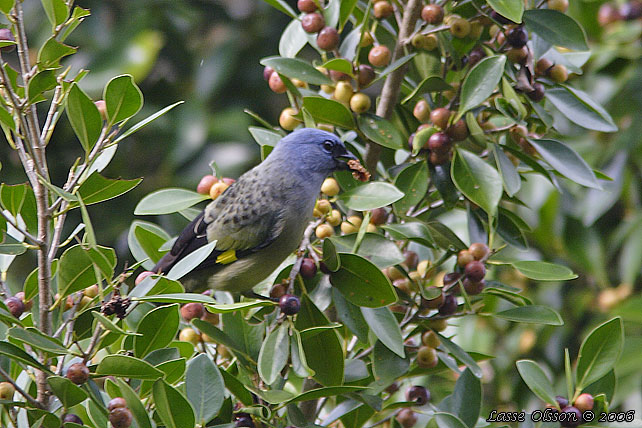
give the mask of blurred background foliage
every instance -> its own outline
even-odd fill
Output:
[[[464,349],[496,356],[485,368],[484,412],[493,408],[514,409],[534,407],[536,402],[515,371],[514,360],[529,357],[549,366],[551,376],[562,385],[564,347],[576,356],[582,339],[591,328],[613,315],[623,315],[626,329],[625,351],[616,369],[618,385],[613,405],[642,412],[642,364],[639,355],[642,348],[642,305],[640,273],[642,264],[642,72],[641,21],[618,21],[602,27],[596,19],[601,3],[572,0],[569,12],[587,31],[594,54],[571,83],[604,104],[620,128],[616,134],[606,134],[584,130],[555,116],[557,126],[566,132],[558,138],[571,144],[591,165],[614,180],[603,181],[604,191],[583,188],[561,179],[557,183],[562,193],[555,192],[552,185],[538,176],[531,177],[518,195],[529,207],[514,207],[530,226],[529,249],[511,249],[512,257],[542,259],[571,266],[580,277],[565,284],[534,285],[524,278],[499,272],[501,282],[527,289],[527,295],[540,304],[553,306],[564,316],[564,327],[541,326],[533,327],[477,317],[459,319],[456,340]],[[104,174],[109,177],[145,177],[141,185],[126,195],[90,210],[100,243],[117,248],[119,260],[133,260],[127,250],[127,233],[136,203],[147,193],[165,187],[195,187],[200,177],[210,171],[209,162],[215,160],[225,176],[236,177],[259,160],[259,150],[246,129],[254,120],[242,110],[250,109],[274,124],[287,99],[270,91],[263,79],[259,58],[277,53],[280,35],[290,19],[259,0],[162,1],[153,0],[78,1],[77,5],[90,9],[92,13],[67,42],[80,48],[67,65],[92,70],[81,86],[95,99],[100,99],[103,86],[111,76],[130,72],[145,94],[145,104],[135,121],[181,99],[187,102],[125,141]],[[65,183],[65,167],[73,162],[78,144],[65,116],[53,136],[50,162],[55,183]],[[41,46],[46,37],[44,15],[38,1],[25,2],[31,47]],[[13,152],[4,144],[0,148],[2,182],[13,184],[25,181]],[[15,262],[8,281],[13,290],[19,290],[33,262],[24,256]],[[461,210],[443,219],[467,243],[466,213]],[[432,378],[431,390],[436,398],[447,394],[452,384],[450,372],[440,392],[439,379]],[[174,232],[184,225],[183,218],[162,216],[161,225]]]

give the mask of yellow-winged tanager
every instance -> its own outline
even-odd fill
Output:
[[[187,291],[196,292],[209,288],[234,292],[248,291],[277,268],[285,258],[296,249],[311,218],[316,199],[325,178],[335,170],[347,169],[347,161],[356,159],[335,135],[318,129],[302,128],[281,139],[264,161],[243,175],[205,208],[181,233],[168,253],[161,258],[152,271],[166,274],[179,260],[210,242],[217,241],[214,251],[198,266],[181,280]]]

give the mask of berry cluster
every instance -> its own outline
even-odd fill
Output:
[[[475,295],[481,293],[485,286],[485,282],[484,278],[486,274],[486,270],[484,262],[488,257],[490,253],[487,245],[482,243],[472,243],[468,250],[462,250],[458,253],[457,262],[458,266],[464,269],[464,276],[462,284],[466,292],[471,295]]]
[[[4,303],[7,307],[12,315],[17,318],[20,318],[23,313],[32,309],[33,301],[31,300],[26,301],[24,292],[18,292],[13,296],[6,299]]]
[[[561,425],[564,427],[574,427],[579,425],[583,422],[582,413],[593,409],[594,405],[594,397],[588,393],[581,393],[571,405],[568,399],[562,396],[556,396],[557,405],[548,404],[547,407],[561,412],[562,413],[569,413],[575,415],[572,417],[561,419]]]
[[[614,2],[604,3],[599,9],[597,17],[598,23],[602,26],[606,26],[619,21],[632,21],[637,20],[642,17],[642,1],[638,0],[631,0],[627,2],[618,4]]]
[[[197,186],[197,192],[204,195],[208,195],[214,200],[220,196],[226,189],[232,185],[235,181],[234,179],[225,177],[220,179],[213,175],[206,175],[202,177]]]
[[[425,141],[420,149],[429,152],[429,160],[434,165],[440,165],[449,161],[451,156],[453,143],[462,141],[468,138],[469,132],[468,128],[463,118],[453,123],[454,112],[444,107],[435,108],[431,112],[427,100],[421,99],[414,105],[413,114],[418,121],[422,123],[417,129],[415,133],[411,134],[409,141],[410,150],[412,151],[415,137],[421,132],[420,141]]]
[[[107,408],[109,412],[109,420],[113,428],[128,428],[131,426],[133,418],[132,414],[130,410],[127,406],[125,399],[121,397],[116,397],[109,401]]]
[[[202,303],[196,302],[191,302],[183,305],[180,310],[181,316],[185,322],[189,324],[194,319],[199,319],[209,323],[215,326],[219,324],[220,319],[218,314],[209,312]],[[214,340],[206,334],[197,331],[193,328],[189,327],[184,327],[179,333],[179,340],[182,341],[191,343],[195,346],[202,342],[212,343]],[[207,289],[202,295],[211,295],[212,291]]]
[[[406,402],[413,402],[418,406],[424,406],[431,398],[431,394],[424,386],[414,385],[406,390]],[[412,428],[416,423],[418,418],[412,408],[401,408],[396,416],[396,420],[405,428]]]

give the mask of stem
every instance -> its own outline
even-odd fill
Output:
[[[319,226],[323,222],[323,218],[310,222],[310,223],[305,230],[303,238],[299,248],[297,251],[297,259],[294,264],[291,270],[288,280],[288,288],[292,289],[294,285],[294,281],[296,277],[299,272],[306,250],[311,243],[310,240],[311,235],[313,234],[317,226]]]
[[[407,64],[391,72],[386,79],[381,94],[381,99],[375,113],[385,119],[390,118],[397,100],[402,82],[408,67]],[[414,30],[416,22],[420,14],[421,9],[423,5],[423,1],[419,0],[409,0],[405,8],[397,40],[391,61],[393,62],[402,57],[404,53],[404,42]],[[366,144],[365,161],[365,167],[370,171],[376,171],[376,167],[381,153],[381,146],[369,140]]]
[[[17,392],[21,395],[33,406],[40,408],[42,407],[38,401],[20,387],[9,375],[5,370],[0,367],[0,375],[2,375],[7,382],[11,383]]]

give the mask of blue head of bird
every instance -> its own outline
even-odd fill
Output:
[[[287,162],[287,168],[305,173],[326,177],[334,171],[348,169],[347,160],[356,160],[356,157],[347,150],[344,143],[334,134],[322,130],[311,128],[303,128],[297,130],[280,140],[269,157]]]

